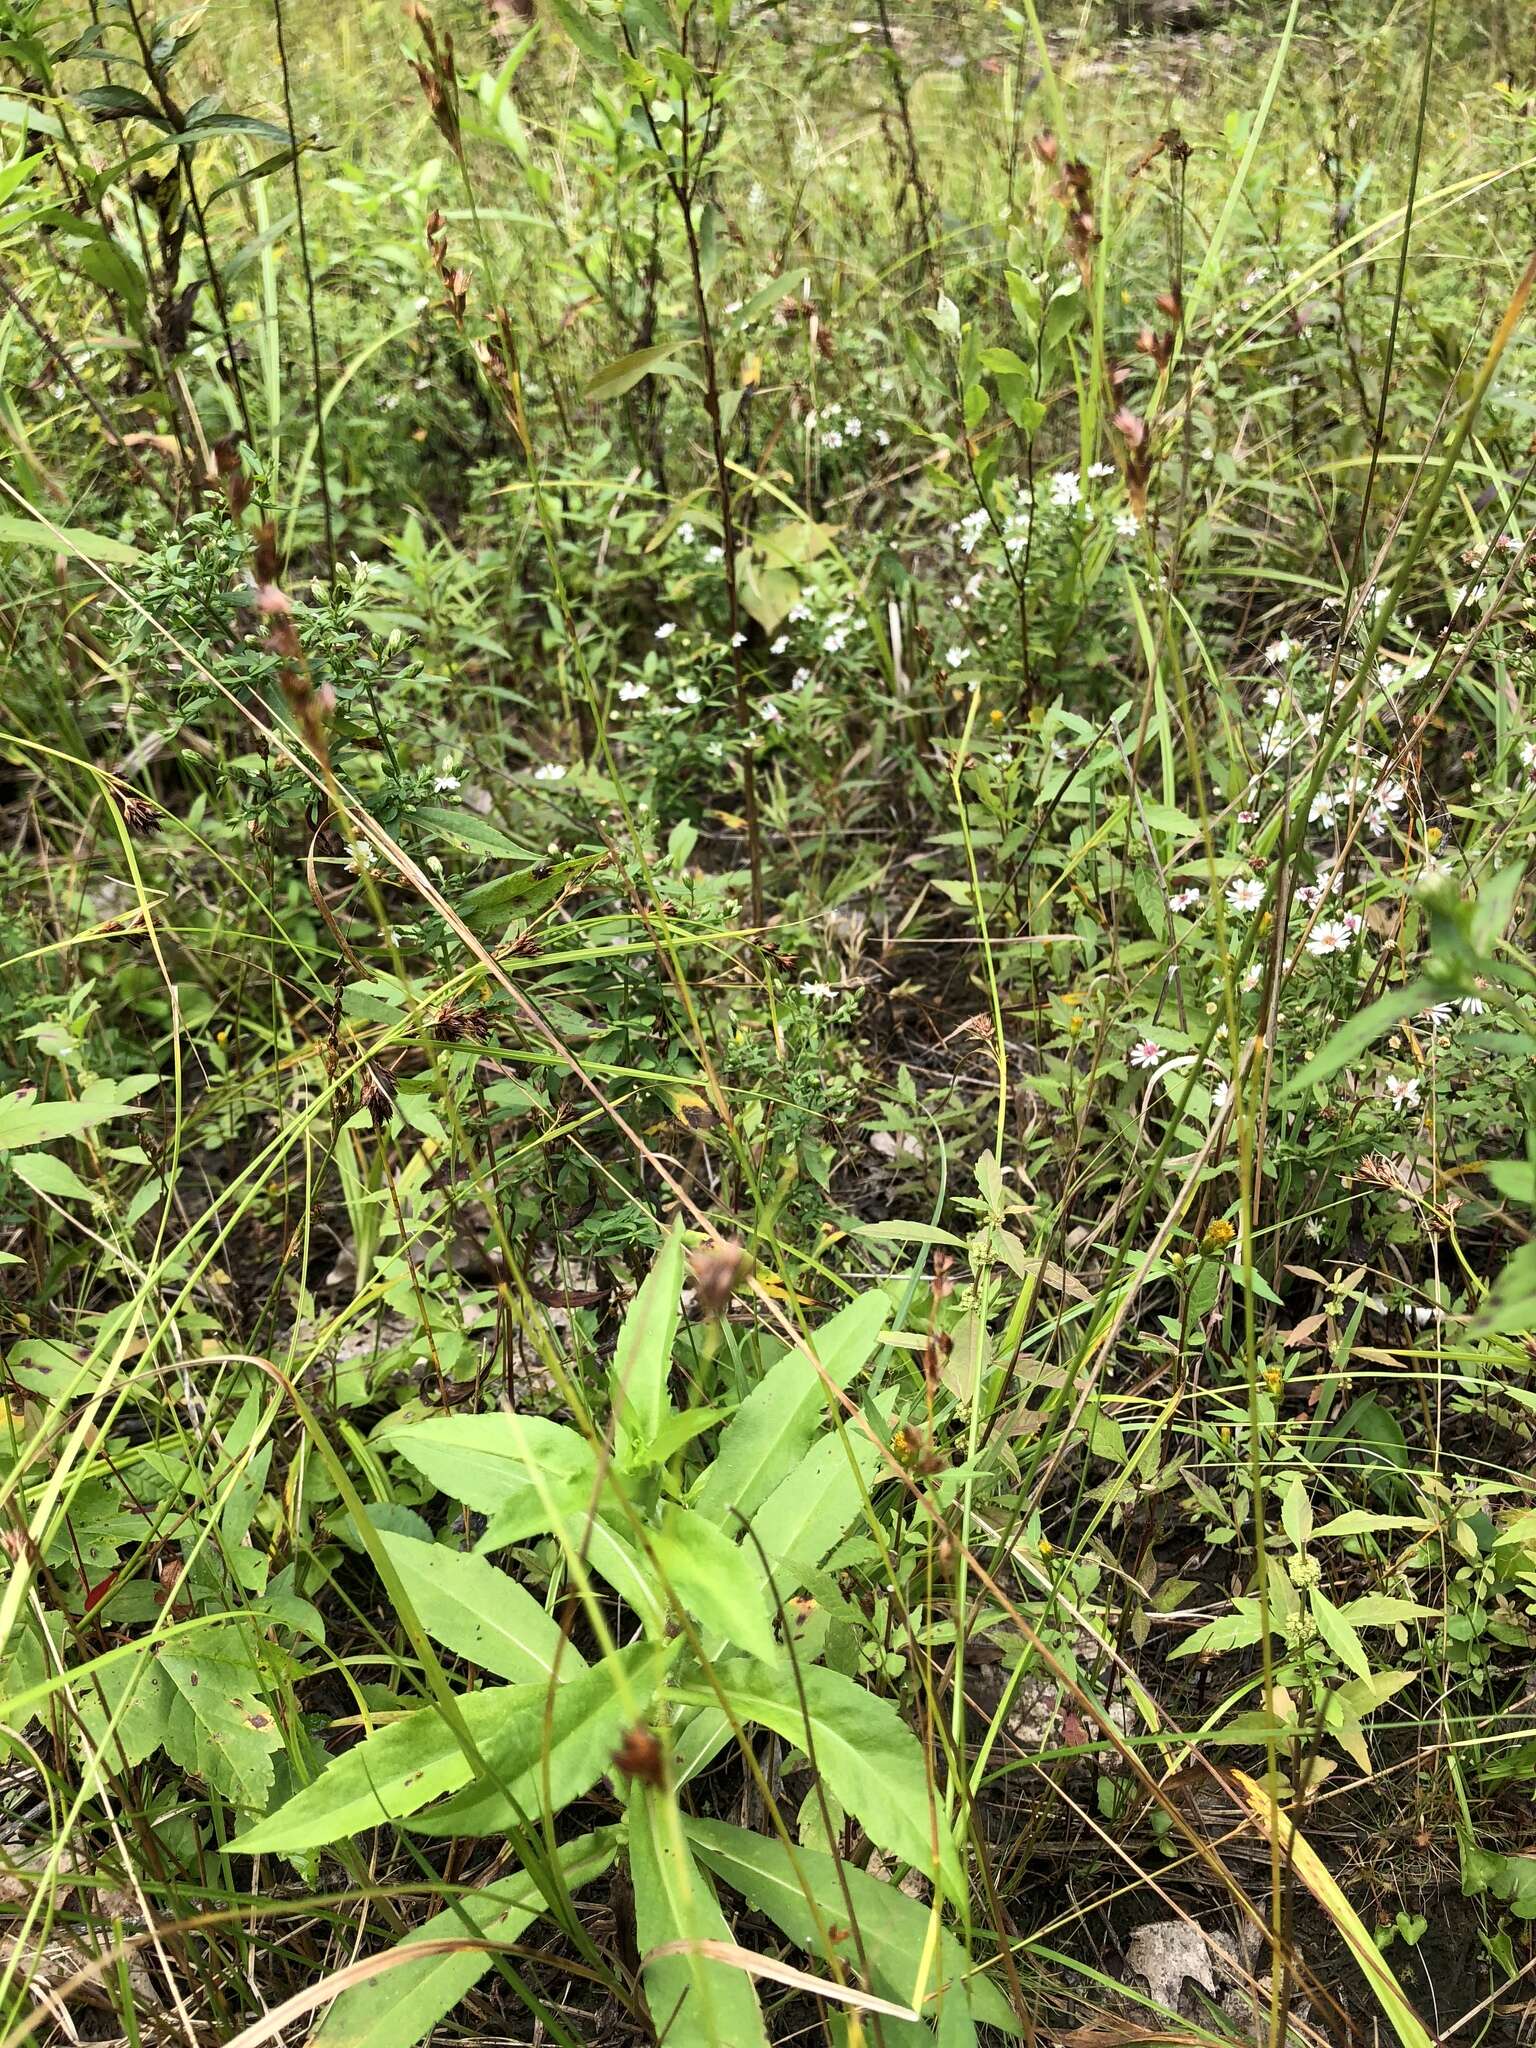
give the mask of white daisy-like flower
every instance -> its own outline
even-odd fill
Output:
[[[724,549],[722,544],[713,544],[705,550],[705,558],[706,562],[713,565],[722,563],[724,559]]]
[[[683,520],[676,529],[677,537],[682,544],[691,545],[695,538],[695,529],[691,521]]]
[[[859,417],[850,415],[845,422],[843,430],[846,437],[850,439],[858,439],[862,433],[862,422]]]
[[[952,646],[946,652],[945,660],[951,669],[956,670],[963,666],[969,657],[967,649],[961,646]]]
[[[790,641],[788,634],[781,634],[771,643],[770,653],[776,656],[784,654],[789,649]]]
[[[1347,951],[1355,936],[1347,921],[1323,919],[1317,923],[1307,941],[1306,952],[1313,957],[1324,957]]]
[[[822,435],[822,444],[825,449],[834,451],[841,448],[843,444],[843,433],[838,430],[830,430]]]
[[[759,702],[756,706],[757,715],[767,723],[776,723],[782,719],[782,713],[778,705],[772,699]]]
[[[533,779],[541,783],[555,783],[564,779],[569,772],[566,764],[552,761],[543,764],[534,770]]]
[[[697,706],[701,700],[701,691],[695,686],[684,683],[676,686],[674,694],[677,703],[684,706]]]
[[[1254,961],[1245,969],[1241,986],[1244,993],[1254,993],[1260,985],[1263,973],[1262,963]]]
[[[1184,913],[1198,905],[1202,899],[1202,892],[1198,887],[1190,886],[1175,891],[1168,897],[1168,909],[1175,913]]]
[[[1480,1016],[1486,1013],[1488,1006],[1484,999],[1477,995],[1465,996],[1459,1000],[1458,1007],[1461,1013],[1468,1016]]]
[[[1454,1006],[1448,1001],[1431,1005],[1421,1013],[1422,1017],[1434,1026],[1443,1027],[1451,1023],[1454,1013]]]
[[[661,624],[655,629],[654,638],[658,641],[664,641],[670,638],[677,630],[676,622],[666,621]]]
[[[1389,1100],[1395,1108],[1409,1108],[1419,1106],[1421,1082],[1417,1075],[1404,1079],[1394,1076],[1388,1076],[1385,1084]]]
[[[836,628],[824,637],[822,643],[824,651],[831,653],[839,653],[846,647],[848,635],[846,628]]]
[[[1058,507],[1070,507],[1078,505],[1082,500],[1081,483],[1077,471],[1068,470],[1054,473],[1050,485],[1051,502]]]
[[[456,792],[461,788],[460,778],[451,772],[444,772],[434,778],[433,786],[434,792],[440,794]]]
[[[1267,646],[1264,651],[1266,660],[1270,665],[1278,667],[1284,666],[1290,659],[1295,651],[1295,644],[1287,636],[1281,636]]]
[[[889,447],[891,439],[888,431],[883,428],[876,428],[874,437],[878,445],[883,449]]]
[[[1238,878],[1231,883],[1226,893],[1226,903],[1235,914],[1246,915],[1256,912],[1262,905],[1265,893],[1264,884],[1255,878]]]
[[[1215,1114],[1219,1115],[1227,1109],[1232,1097],[1232,1090],[1230,1081],[1224,1078],[1217,1082],[1212,1090],[1212,1107]]]
[[[649,685],[639,680],[627,680],[620,685],[617,694],[621,702],[635,702],[648,697],[650,693]]]
[[[1134,539],[1140,530],[1140,521],[1134,512],[1126,510],[1115,514],[1112,523],[1115,531],[1121,538]]]
[[[747,637],[744,632],[738,631],[731,635],[730,645],[734,649],[738,649],[746,644]]]
[[[1089,478],[1097,480],[1106,479],[1115,475],[1116,471],[1113,464],[1100,461],[1090,465],[1086,473]]]
[[[800,691],[811,678],[811,672],[807,667],[801,666],[793,674],[790,685],[791,690]]]
[[[1129,1055],[1130,1064],[1134,1067],[1144,1069],[1155,1067],[1163,1057],[1162,1048],[1154,1041],[1148,1038],[1137,1042],[1132,1046]]]
[[[824,1001],[834,999],[838,991],[830,984],[823,981],[808,980],[799,984],[799,994],[815,1000]]]

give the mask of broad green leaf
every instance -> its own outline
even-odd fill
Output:
[[[273,1782],[273,1753],[283,1746],[275,1716],[256,1689],[256,1675],[250,1663],[222,1632],[216,1640],[204,1640],[194,1651],[179,1644],[163,1647],[158,1660],[167,1688],[164,1748],[176,1763],[201,1778],[239,1806],[260,1810],[268,1804]]]
[[[556,1677],[566,1682],[585,1668],[585,1660],[572,1644],[563,1640],[559,1625],[523,1586],[482,1557],[383,1532],[380,1539],[426,1632],[445,1648],[515,1684]]]
[[[786,1600],[859,1519],[865,1496],[884,1463],[879,1448],[853,1424],[845,1432],[829,1431],[778,1486],[772,1490],[749,1520],[774,1570],[776,1593]]]
[[[1219,1652],[1252,1645],[1260,1641],[1263,1631],[1261,1606],[1257,1599],[1240,1599],[1234,1602],[1235,1611],[1197,1629],[1177,1644],[1169,1654],[1173,1657],[1183,1657],[1209,1652]]]
[[[806,1849],[790,1850],[782,1843],[721,1821],[689,1820],[684,1824],[698,1856],[723,1881],[774,1922],[788,1938],[827,1967],[836,1960],[856,1966],[861,1953],[867,1959],[875,1991],[939,2015],[939,2039],[947,2048],[974,2040],[973,2020],[1018,2036],[1026,2032],[993,1979],[969,1968],[962,1944],[945,1930],[939,1934],[935,1980],[918,1987],[917,1971],[930,1942],[931,1911],[892,1884],[883,1883],[851,1864],[838,1865],[824,1852]],[[857,1921],[858,1940],[829,1938],[849,1925],[844,1883]],[[897,2026],[893,2038],[921,2038]],[[882,2022],[882,2031],[892,2033],[891,2022]]]
[[[928,1223],[895,1219],[887,1219],[853,1226],[854,1235],[877,1242],[908,1243],[943,1247],[963,1250],[967,1249],[965,1240],[949,1231]]]
[[[573,1430],[541,1417],[500,1414],[435,1416],[404,1425],[386,1424],[377,1434],[447,1496],[486,1516],[516,1506],[540,1517],[540,1490],[532,1475],[536,1470],[553,1492],[561,1482],[591,1482],[597,1466],[591,1446]],[[534,1533],[548,1526],[546,1519],[536,1519],[524,1533]],[[519,1540],[518,1535],[502,1534],[502,1543]]]
[[[660,1636],[666,1624],[665,1608],[653,1575],[629,1541],[585,1509],[570,1511],[556,1521],[555,1529],[568,1553],[612,1587],[644,1623],[652,1636]]]
[[[631,1463],[637,1455],[648,1453],[663,1423],[672,1413],[668,1392],[673,1347],[679,1322],[683,1267],[683,1245],[680,1227],[674,1226],[668,1233],[652,1267],[625,1316],[618,1337],[610,1374],[613,1403],[619,1418],[620,1443]]]
[[[674,1798],[632,1779],[628,1802],[630,1866],[635,1905],[636,1939],[643,1960],[656,1948],[675,1941],[733,1940],[707,1875],[697,1866],[686,1839]],[[670,2048],[766,2048],[767,2040],[753,1982],[744,1972],[729,1965],[685,1953],[644,1962],[644,1992],[658,2038]]]
[[[891,1701],[881,1699],[838,1671],[810,1665],[799,1672],[738,1659],[718,1668],[717,1677],[738,1718],[764,1724],[805,1752],[839,1803],[861,1823],[871,1840],[931,1876],[934,1870],[936,1824],[939,1871],[952,1898],[965,1895],[959,1862],[941,1810],[935,1810],[922,1747]]]
[[[1281,1514],[1282,1526],[1293,1545],[1299,1550],[1305,1547],[1313,1527],[1313,1516],[1304,1485],[1299,1475],[1293,1475],[1282,1498]]]
[[[1310,1596],[1311,1612],[1321,1637],[1345,1665],[1363,1679],[1369,1679],[1371,1669],[1368,1655],[1357,1633],[1345,1616],[1319,1589],[1313,1589]]]
[[[1528,1242],[1518,1246],[1500,1269],[1475,1313],[1470,1326],[1472,1335],[1508,1334],[1516,1336],[1536,1329],[1536,1243]]]
[[[173,1691],[150,1644],[138,1654],[115,1664],[103,1663],[90,1684],[78,1687],[77,1708],[84,1735],[101,1754],[104,1769],[114,1777],[149,1758],[165,1741]]]
[[[1429,1533],[1435,1526],[1431,1519],[1419,1516],[1379,1514],[1365,1510],[1348,1510],[1314,1529],[1313,1541],[1408,1529],[1423,1533]]]
[[[666,1646],[633,1645],[553,1691],[542,1685],[530,1707],[516,1716],[504,1737],[485,1753],[495,1784],[472,1783],[428,1812],[418,1812],[407,1823],[413,1832],[434,1836],[482,1836],[501,1833],[524,1816],[552,1816],[589,1791],[608,1770],[626,1732],[644,1717],[668,1663],[680,1646],[680,1639]]]
[[[694,336],[678,336],[670,340],[637,350],[611,361],[589,379],[583,393],[588,399],[604,400],[621,396],[633,388],[659,365],[666,362],[686,348],[694,345]]]
[[[33,1190],[60,1199],[78,1199],[92,1204],[95,1200],[94,1193],[65,1161],[51,1154],[40,1152],[12,1154],[9,1164],[20,1179]]]
[[[311,2037],[316,2048],[412,2048],[438,2024],[491,1968],[495,1957],[488,1949],[471,1949],[403,1964],[341,1993]],[[528,1874],[520,1872],[464,1896],[408,1933],[393,1951],[397,1955],[425,1941],[477,1937],[489,1943],[512,1944],[547,1910],[544,1898]],[[604,1828],[563,1845],[555,1852],[566,1888],[573,1891],[597,1879],[612,1865],[617,1847],[615,1831]]]
[[[274,1813],[237,1837],[231,1846],[245,1854],[293,1853],[329,1845],[408,1814],[467,1783],[473,1766],[434,1704],[417,1710],[381,1728],[333,1760],[314,1781],[294,1795]],[[499,1741],[506,1742],[509,1725],[540,1726],[547,1685],[489,1688],[463,1697],[459,1703],[472,1741],[486,1758]]]
[[[772,1621],[757,1553],[735,1543],[703,1514],[673,1507],[662,1530],[651,1535],[651,1547],[663,1578],[682,1605],[710,1631],[767,1662],[777,1654]]]
[[[1390,1595],[1368,1594],[1349,1600],[1339,1612],[1355,1627],[1387,1626],[1430,1617],[1437,1611],[1408,1599]]]
[[[76,527],[58,527],[16,515],[0,515],[0,547],[12,546],[44,549],[76,556],[89,561],[128,565],[142,559],[137,548],[116,538]]]
[[[795,1469],[825,1412],[827,1399],[822,1381],[803,1349],[797,1347],[776,1362],[749,1395],[722,1433],[716,1457],[700,1483],[695,1502],[700,1511],[724,1523],[732,1509],[750,1518],[770,1490]],[[889,1301],[874,1289],[851,1302],[811,1336],[810,1346],[833,1385],[844,1390],[868,1361],[890,1312]]]
[[[0,1150],[28,1147],[79,1134],[122,1115],[143,1113],[128,1108],[134,1097],[154,1085],[156,1076],[145,1075],[122,1081],[98,1080],[87,1085],[76,1099],[64,1101],[38,1101],[32,1089],[23,1088],[0,1098]]]

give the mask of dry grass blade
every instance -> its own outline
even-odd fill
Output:
[[[645,1962],[674,1955],[693,1955],[729,1965],[747,1973],[863,2011],[901,2021],[920,2023],[923,2016],[913,2009],[808,1972],[733,1943],[708,1938],[682,1939],[660,1944],[648,1952]]]

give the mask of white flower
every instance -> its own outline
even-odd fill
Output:
[[[1091,464],[1086,473],[1089,478],[1098,480],[1113,477],[1117,473],[1113,464],[1101,461]]]
[[[1487,1010],[1487,1004],[1481,996],[1473,995],[1460,999],[1458,1007],[1463,1015],[1478,1016],[1485,1014]]]
[[[1212,1107],[1215,1114],[1219,1115],[1225,1111],[1231,1099],[1232,1092],[1230,1081],[1224,1078],[1217,1082],[1212,1091]]]
[[[1144,1069],[1156,1066],[1163,1056],[1162,1048],[1153,1040],[1143,1039],[1132,1046],[1129,1056],[1131,1066]]]
[[[815,1000],[832,1000],[838,992],[830,983],[812,980],[799,983],[799,994]]]
[[[804,605],[795,605],[787,615],[788,622],[792,624],[806,622],[811,616],[809,609]]]
[[[1174,891],[1168,898],[1168,909],[1175,913],[1188,912],[1202,901],[1202,892],[1198,887],[1190,886]]]
[[[346,865],[350,871],[360,876],[374,872],[377,866],[377,853],[372,844],[366,841],[359,841],[348,844],[350,857]]]
[[[441,794],[456,792],[461,786],[459,778],[450,772],[444,772],[435,777],[433,785],[434,792]]]
[[[566,764],[552,761],[543,764],[534,771],[533,780],[543,783],[555,783],[564,779],[569,771]]]
[[[1416,1107],[1419,1103],[1421,1082],[1418,1076],[1401,1079],[1395,1076],[1385,1078],[1388,1097],[1393,1107],[1402,1108]]]
[[[743,632],[737,631],[731,637],[730,645],[734,649],[738,649],[746,644],[747,635]]]
[[[875,433],[875,439],[880,448],[888,448],[890,444],[890,434],[883,428],[876,428]]]
[[[1114,514],[1112,523],[1117,534],[1126,539],[1133,539],[1140,532],[1140,522],[1135,513],[1128,510]]]
[[[828,633],[823,639],[822,644],[824,651],[831,653],[839,653],[846,647],[848,635],[846,628],[838,628]]]
[[[801,690],[811,678],[811,672],[807,667],[801,666],[794,673],[791,679],[791,689],[797,691]]]
[[[697,706],[701,700],[701,693],[697,687],[687,684],[678,684],[674,692],[675,698],[678,704],[688,706]]]
[[[1448,1001],[1435,1004],[1425,1009],[1421,1015],[1437,1028],[1448,1025],[1452,1020],[1454,1012],[1453,1005]]]
[[[695,529],[691,521],[683,520],[676,529],[677,537],[683,545],[691,545],[695,538]]]
[[[1287,637],[1281,636],[1267,646],[1265,650],[1265,659],[1273,666],[1279,667],[1285,665],[1296,651],[1294,643]]]
[[[1331,920],[1325,919],[1318,922],[1307,942],[1306,951],[1314,957],[1324,957],[1346,951],[1351,944],[1355,935],[1346,920]]]
[[[829,430],[823,436],[823,447],[828,450],[839,450],[843,444],[843,434],[837,430]]]
[[[724,559],[724,547],[719,544],[713,544],[705,550],[705,559],[707,563],[714,564],[722,563]]]
[[[845,422],[843,430],[848,439],[858,439],[862,433],[862,421],[856,416],[849,416]]]
[[[659,625],[655,630],[654,638],[658,641],[665,641],[677,631],[676,622],[667,621]]]
[[[1082,498],[1081,484],[1077,471],[1061,471],[1053,474],[1050,486],[1051,502],[1058,507],[1070,507],[1079,504]]]
[[[952,646],[947,650],[945,658],[948,665],[952,670],[957,670],[964,665],[969,656],[968,650],[962,646]]]
[[[781,634],[771,644],[770,653],[776,656],[784,654],[789,649],[790,641],[788,634]]]
[[[1261,963],[1256,961],[1251,963],[1244,972],[1242,987],[1243,993],[1251,993],[1257,990],[1262,979],[1263,968]]]
[[[1226,893],[1227,904],[1234,913],[1244,915],[1256,912],[1262,905],[1265,892],[1263,882],[1250,878],[1239,878],[1231,883]]]
[[[767,723],[774,723],[780,721],[782,717],[782,711],[772,699],[759,702],[756,706],[757,715]]]

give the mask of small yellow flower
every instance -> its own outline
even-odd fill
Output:
[[[1054,1555],[1055,1546],[1046,1538],[1041,1536],[1038,1546],[1038,1552],[1041,1558],[1047,1560]]]
[[[1200,1240],[1200,1250],[1207,1255],[1219,1253],[1229,1247],[1234,1241],[1237,1234],[1234,1225],[1226,1219],[1216,1219],[1208,1225]]]
[[[1272,1397],[1278,1399],[1284,1389],[1284,1377],[1282,1372],[1277,1366],[1271,1366],[1265,1370],[1263,1377],[1265,1386]]]
[[[994,708],[989,714],[989,720],[995,726],[999,726],[1003,723],[1004,715],[1001,709]]]

